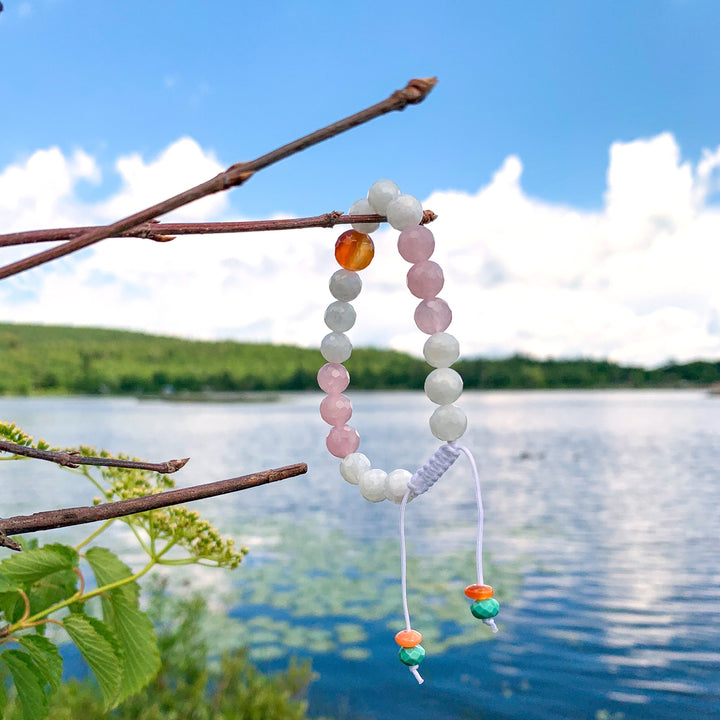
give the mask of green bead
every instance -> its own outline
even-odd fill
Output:
[[[499,602],[494,598],[489,598],[484,600],[478,600],[472,603],[470,608],[472,615],[479,619],[487,619],[497,616],[499,609]]]
[[[421,645],[417,645],[410,648],[401,648],[399,652],[399,658],[405,665],[412,666],[419,665],[423,660],[425,656],[425,650]]]

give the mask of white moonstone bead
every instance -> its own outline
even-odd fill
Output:
[[[332,330],[338,332],[344,332],[352,328],[355,323],[356,317],[356,313],[352,305],[346,302],[340,301],[335,301],[327,307],[324,318],[326,325]]]
[[[386,213],[387,219],[391,226],[397,230],[402,231],[410,227],[419,225],[423,216],[422,204],[415,197],[408,195],[400,195],[388,204]]]
[[[351,356],[352,350],[352,345],[347,336],[339,332],[331,332],[323,338],[320,349],[323,356],[327,362],[343,363]]]
[[[385,498],[396,504],[401,504],[404,496],[408,489],[408,483],[412,477],[411,473],[404,469],[397,469],[387,474],[385,481]]]
[[[362,282],[358,272],[340,269],[331,276],[329,283],[330,292],[338,301],[348,302],[358,297],[362,287]]]
[[[463,435],[467,427],[467,419],[464,412],[459,408],[454,405],[444,405],[437,407],[430,418],[429,423],[432,434],[439,439],[445,441],[452,441],[456,440]]]
[[[424,344],[423,353],[426,360],[431,366],[438,368],[450,367],[459,357],[459,344],[457,340],[453,335],[444,332],[440,332],[431,335]]]
[[[340,472],[343,478],[349,483],[357,486],[363,473],[371,469],[371,462],[364,454],[355,452],[348,455],[340,462]]]
[[[349,215],[368,215],[377,214],[376,210],[372,207],[370,203],[365,197],[353,203],[348,212]],[[375,232],[379,227],[381,223],[352,223],[352,228],[361,233],[368,234]]]
[[[387,476],[386,472],[380,469],[370,469],[362,474],[359,483],[359,489],[362,496],[370,502],[379,502],[385,499],[385,480]]]
[[[373,184],[368,192],[368,199],[369,203],[377,214],[386,215],[387,207],[389,203],[401,194],[399,186],[391,180],[383,179],[377,181]]]
[[[463,387],[463,380],[459,373],[450,368],[438,368],[428,374],[424,386],[425,392],[428,398],[434,403],[441,405],[449,405],[456,401],[462,393]]]

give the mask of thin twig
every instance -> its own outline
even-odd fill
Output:
[[[17,589],[17,591],[21,596],[24,602],[25,607],[23,615],[18,622],[24,622],[30,615],[31,608],[30,601],[27,594],[21,589]]]
[[[316,227],[331,228],[337,225],[360,223],[380,223],[388,221],[383,215],[345,215],[337,210],[324,214],[310,217],[266,220],[222,222],[190,223],[161,223],[153,221],[137,226],[119,236],[151,239],[158,242],[168,242],[178,235],[198,235],[255,232],[300,229]],[[69,240],[96,229],[95,226],[26,231],[0,235],[0,247]],[[432,222],[438,217],[432,210],[425,210],[421,224]]]
[[[42,450],[1,440],[0,441],[0,450],[29,458],[45,460],[67,467],[76,468],[80,465],[86,465],[108,467],[116,467],[148,470],[166,474],[173,473],[185,466],[190,458],[175,459],[160,463],[88,456],[83,456],[77,451],[58,451]]]
[[[13,550],[20,551],[22,550],[22,546],[17,542],[11,538],[8,537],[4,531],[0,531],[0,547],[6,547]]]
[[[436,84],[436,78],[412,79],[406,87],[395,92],[385,100],[364,110],[274,150],[254,160],[233,165],[215,177],[168,199],[107,226],[92,229],[67,242],[0,268],[0,279],[6,278],[67,255],[106,238],[120,235],[133,228],[201,198],[243,184],[256,172],[313,145],[328,139],[389,112],[404,109],[407,105],[420,103]]]
[[[79,507],[39,512],[29,516],[17,516],[0,520],[0,544],[16,549],[20,549],[18,544],[7,536],[96,522],[143,512],[169,506],[240,491],[306,473],[308,468],[304,462],[267,470],[243,476],[186,488],[177,489],[155,494],[87,507]]]

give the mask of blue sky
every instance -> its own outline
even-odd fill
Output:
[[[377,177],[390,177],[424,202],[437,193],[474,197],[491,186],[510,157],[522,164],[516,184],[529,208],[579,214],[589,223],[608,210],[611,147],[618,143],[618,168],[655,137],[671,138],[673,149],[659,142],[649,154],[673,156],[678,174],[687,165],[696,184],[704,152],[712,154],[720,144],[720,94],[716,91],[720,57],[720,5],[712,0],[447,2],[444,6],[422,2],[367,3],[295,2],[80,2],[69,0],[8,0],[0,17],[0,89],[3,129],[0,139],[0,175],[13,167],[27,170],[34,153],[56,147],[66,163],[80,150],[94,169],[74,172],[62,200],[73,212],[58,213],[58,223],[74,221],[81,210],[98,219],[130,180],[117,169],[120,158],[135,156],[148,166],[181,138],[189,138],[220,166],[248,159],[381,99],[413,77],[438,75],[439,84],[424,104],[383,118],[263,171],[216,208],[217,219],[313,214],[348,207]],[[519,350],[540,354],[574,354],[583,350],[572,343],[522,341],[524,335],[537,335],[537,324],[514,335],[472,345],[473,351],[500,354]],[[676,288],[662,294],[662,307],[693,312],[710,329],[720,310],[714,294],[699,301]],[[645,352],[627,352],[622,337],[587,346],[587,353],[648,362],[662,362],[659,346]],[[252,332],[228,324],[184,330],[189,334],[283,340],[255,317]],[[711,337],[699,342],[680,337],[665,357],[712,355],[716,350]],[[712,164],[702,203],[703,220],[715,220],[717,168]],[[479,237],[478,257],[504,267],[500,280],[523,282]],[[389,329],[361,337],[368,342],[405,347],[399,333]],[[33,280],[16,281],[5,301],[11,306]],[[139,315],[108,320],[109,324],[142,328]],[[19,314],[3,313],[9,319],[33,320],[33,311],[26,305]],[[178,324],[149,323],[148,329],[178,332]],[[69,308],[78,324],[99,321]],[[639,318],[650,311],[638,301],[630,309]],[[6,227],[16,228],[17,215],[0,215]],[[627,187],[643,178],[629,171]]]
[[[449,2],[440,9],[436,3],[236,2],[73,2],[69,0],[7,1],[0,29],[4,133],[0,145],[0,163],[9,163],[38,148],[56,144],[66,151],[81,146],[109,168],[118,154],[135,151],[153,156],[178,136],[189,135],[228,163],[251,157],[384,97],[412,77],[435,75],[441,80],[430,102],[401,116],[388,117],[275,168],[246,188],[236,201],[249,213],[270,213],[281,207],[295,213],[309,213],[345,198],[339,191],[356,187],[356,177],[370,182],[385,166],[400,179],[418,177],[418,195],[440,187],[476,191],[508,154],[519,154],[526,166],[523,185],[530,194],[553,201],[600,207],[609,143],[673,131],[686,157],[697,158],[702,148],[717,142],[720,95],[716,90],[720,65],[720,6],[713,0],[625,0],[613,2],[553,1]]]

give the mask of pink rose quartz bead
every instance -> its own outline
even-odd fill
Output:
[[[448,328],[452,319],[452,311],[446,302],[439,298],[434,298],[427,300],[423,300],[417,307],[415,311],[414,318],[417,327],[424,333],[431,335],[435,333],[442,332]]]
[[[419,225],[403,230],[400,234],[398,240],[398,250],[401,256],[407,261],[413,263],[417,263],[429,259],[434,252],[435,242],[433,234],[428,228]]]
[[[359,435],[355,429],[347,425],[336,426],[331,429],[325,442],[330,453],[336,457],[343,458],[357,450],[359,446]]]
[[[444,276],[441,267],[433,261],[426,260],[417,263],[412,266],[408,272],[407,277],[407,285],[411,293],[417,297],[423,299],[432,299],[441,291],[444,284]]]
[[[326,396],[320,403],[320,413],[323,420],[327,423],[333,426],[342,426],[349,420],[352,414],[352,405],[350,400],[345,395],[332,393]]]
[[[344,391],[348,387],[350,379],[349,372],[342,364],[330,362],[322,366],[318,372],[317,379],[319,387],[328,394],[338,394]]]

